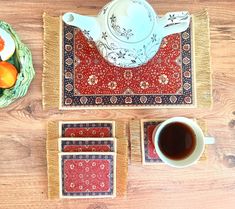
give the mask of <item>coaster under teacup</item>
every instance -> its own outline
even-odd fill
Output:
[[[160,163],[162,163],[162,161],[159,157],[156,152],[153,144],[152,139],[153,132],[156,126],[165,120],[167,119],[165,118],[161,118],[157,119],[134,120],[130,122],[130,127],[131,149],[131,163],[138,163],[142,162],[143,165],[156,165]],[[196,119],[197,122],[202,129],[205,134],[207,131],[205,122],[202,120]],[[200,159],[201,160],[205,160],[207,155],[207,151],[206,148],[203,154]]]

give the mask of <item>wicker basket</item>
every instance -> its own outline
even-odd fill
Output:
[[[19,72],[15,86],[9,89],[4,89],[0,97],[0,108],[8,106],[10,104],[19,98],[25,96],[32,80],[34,77],[35,73],[32,62],[32,56],[30,50],[23,44],[19,38],[19,37],[9,24],[5,23],[7,22],[0,21],[0,27],[9,33],[10,33],[15,42],[16,48],[15,54],[16,58],[17,59],[19,64],[19,68],[18,70]]]

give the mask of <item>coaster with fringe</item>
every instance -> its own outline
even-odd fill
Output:
[[[156,165],[163,162],[161,160],[155,151],[154,144],[153,146],[152,139],[152,135],[154,130],[157,125],[165,120],[166,119],[160,118],[158,119],[134,120],[130,122],[130,127],[131,149],[131,163],[134,164],[138,163],[137,164],[142,162],[143,165]],[[207,131],[206,125],[204,121],[202,120],[197,119],[196,121],[202,129],[205,134]],[[203,154],[200,159],[201,160],[206,160],[207,158],[207,150],[206,148]]]

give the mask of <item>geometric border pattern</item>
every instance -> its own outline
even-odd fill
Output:
[[[65,130],[68,128],[108,128],[110,132],[110,136],[108,137],[115,137],[113,136],[114,134],[114,129],[113,125],[114,126],[113,122],[104,122],[100,121],[99,123],[95,122],[84,121],[82,122],[66,122],[66,121],[61,124],[61,137],[65,137]]]
[[[114,138],[77,138],[60,138],[59,147],[59,151],[62,152],[66,152],[65,150],[66,146],[71,146],[75,147],[78,146],[82,148],[84,146],[86,147],[91,146],[95,148],[97,146],[102,148],[102,146],[105,146],[109,148],[109,151],[107,152],[116,152],[116,139]],[[80,152],[82,152],[81,150]]]

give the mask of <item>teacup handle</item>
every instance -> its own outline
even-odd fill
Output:
[[[204,137],[205,144],[214,144],[215,142],[215,138],[213,137]]]
[[[161,19],[160,17],[160,25],[162,33],[162,37],[176,33],[179,33],[184,31],[189,27],[190,19],[190,15],[187,11],[183,11],[181,12],[173,12],[165,14]]]

